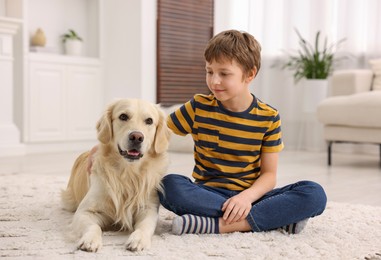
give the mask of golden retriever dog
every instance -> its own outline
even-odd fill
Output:
[[[157,224],[159,203],[157,191],[161,189],[161,180],[167,169],[168,161],[166,152],[169,144],[170,132],[166,125],[165,115],[158,105],[138,99],[121,99],[109,105],[103,116],[99,120],[96,125],[99,140],[98,149],[92,157],[93,161],[90,174],[87,170],[89,152],[82,153],[74,163],[69,181],[66,190],[62,191],[62,201],[65,209],[70,211],[75,212],[71,226],[73,233],[79,238],[78,249],[91,252],[95,252],[102,247],[102,230],[111,227],[115,227],[133,232],[129,235],[126,244],[126,249],[134,251],[149,248]]]

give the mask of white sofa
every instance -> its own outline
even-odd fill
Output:
[[[381,85],[377,85],[379,81],[378,77],[381,77],[381,68],[380,75],[376,74],[371,70],[347,70],[335,72],[332,77],[331,90],[331,95],[319,104],[317,110],[318,119],[324,126],[324,137],[328,144],[328,165],[331,165],[331,150],[333,143],[347,142],[360,143],[369,143],[378,144],[380,148],[380,168],[381,166]]]

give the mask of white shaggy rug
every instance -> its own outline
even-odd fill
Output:
[[[160,211],[160,217],[157,230],[152,242],[151,249],[140,252],[130,252],[125,250],[123,245],[128,234],[123,232],[104,232],[103,248],[96,253],[89,253],[76,250],[75,245],[65,239],[65,230],[73,215],[61,209],[59,194],[60,190],[65,187],[68,178],[61,176],[14,174],[12,175],[0,175],[0,258],[11,259],[114,259],[120,258],[137,259],[313,259],[381,259],[381,207],[377,207],[329,202],[326,210],[323,215],[310,220],[304,231],[297,235],[286,235],[278,231],[258,233],[237,233],[222,235],[193,235],[175,236],[170,233],[171,221],[174,215],[161,207]]]

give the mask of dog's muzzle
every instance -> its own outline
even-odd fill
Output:
[[[140,150],[141,149],[141,145],[144,140],[144,136],[141,132],[135,131],[134,131],[129,134],[128,139],[128,150],[122,150],[118,143],[118,148],[120,155],[129,160],[134,161],[132,160],[137,160],[143,157],[143,155]]]

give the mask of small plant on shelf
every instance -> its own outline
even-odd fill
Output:
[[[74,30],[70,29],[69,29],[67,33],[66,33],[61,36],[63,44],[64,44],[65,54],[69,55],[80,56],[82,53],[82,44],[83,40]]]
[[[64,43],[68,40],[74,40],[83,41],[82,39],[74,30],[70,29],[69,29],[67,33],[66,33],[61,36],[63,43]]]

